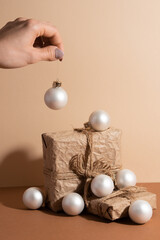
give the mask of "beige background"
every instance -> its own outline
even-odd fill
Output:
[[[59,30],[64,41],[65,51],[65,57],[63,63],[51,62],[43,62],[24,68],[13,70],[0,70],[0,133],[1,137],[0,148],[0,186],[39,185],[43,183],[42,164],[41,133],[46,132],[69,129],[82,126],[83,122],[87,121],[91,112],[98,109],[104,109],[110,114],[112,121],[112,126],[122,129],[122,158],[124,167],[133,170],[136,174],[139,182],[153,182],[160,181],[159,169],[160,165],[160,110],[159,106],[160,98],[160,0],[88,0],[84,1],[72,0],[47,0],[43,1],[33,0],[26,1],[22,0],[0,0],[0,27],[8,21],[21,16],[52,22]],[[60,79],[69,96],[68,106],[59,111],[53,111],[44,106],[43,97],[45,92],[56,78],[58,65]]]

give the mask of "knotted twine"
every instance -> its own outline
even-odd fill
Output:
[[[86,178],[85,179],[84,190],[83,197],[86,205],[88,208],[89,202],[88,193],[90,184],[93,178],[100,174],[105,174],[111,177],[114,182],[115,182],[115,177],[117,172],[121,169],[121,165],[116,165],[110,164],[109,160],[107,159],[102,158],[94,162],[93,161],[92,155],[93,147],[93,135],[95,131],[96,130],[92,129],[89,122],[85,123],[84,124],[84,128],[75,128],[74,130],[85,134],[87,139],[87,144],[85,154],[77,154],[71,158],[69,165],[73,172],[77,174],[78,176]],[[129,200],[133,199],[132,198],[132,193],[142,192],[146,192],[146,187],[130,186],[113,192],[105,197],[100,198],[99,200],[99,204],[97,204],[97,211],[100,212],[101,208],[101,204],[105,202],[107,200],[118,196],[127,198]],[[100,214],[103,215],[103,213]]]
[[[71,158],[69,165],[71,170],[75,173],[80,177],[84,177],[85,179],[84,190],[83,197],[86,205],[88,208],[89,202],[88,197],[89,187],[91,182],[94,177],[100,174],[105,174],[111,177],[114,182],[115,180],[115,175],[118,170],[120,170],[121,166],[119,165],[112,165],[108,160],[103,158],[93,162],[92,154],[93,148],[93,132],[95,132],[91,127],[89,123],[87,122],[88,123],[84,123],[84,128],[75,128],[74,130],[85,134],[87,139],[87,144],[85,154],[77,154]]]

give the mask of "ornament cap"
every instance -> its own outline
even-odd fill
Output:
[[[53,82],[52,87],[55,88],[57,87],[61,87],[62,83],[60,82],[58,78],[57,79],[57,80]]]

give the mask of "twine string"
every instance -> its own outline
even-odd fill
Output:
[[[84,124],[84,128],[75,128],[74,130],[85,134],[87,139],[87,144],[85,154],[77,154],[71,158],[69,165],[71,170],[79,176],[81,176],[85,177],[84,193],[83,196],[86,205],[88,208],[89,200],[88,202],[89,187],[91,182],[94,177],[100,174],[105,174],[111,177],[114,182],[115,178],[115,175],[117,171],[122,167],[118,165],[112,165],[109,160],[103,158],[94,162],[93,161],[92,155],[93,149],[93,134],[94,130],[93,130],[88,122]]]

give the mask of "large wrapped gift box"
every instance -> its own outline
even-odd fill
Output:
[[[156,194],[148,192],[147,192],[146,188],[142,187],[134,186],[135,187],[130,187],[115,191],[106,197],[100,198],[99,198],[92,196],[89,200],[89,204],[87,210],[91,213],[110,220],[112,221],[120,218],[127,217],[128,215],[128,209],[131,203],[135,201],[136,200],[143,200],[148,201],[152,208],[152,209],[156,209]]]
[[[87,153],[87,135],[82,131],[70,130],[68,131],[63,131],[51,133],[46,133],[42,134],[43,149],[44,165],[44,183],[46,195],[46,203],[52,210],[56,212],[62,210],[61,202],[63,197],[67,194],[71,192],[77,192],[83,196],[84,187],[86,179],[82,176],[78,176],[75,172],[70,169],[70,161],[76,154],[85,156]],[[121,130],[111,127],[106,130],[102,132],[93,132],[92,137],[92,163],[97,162],[101,162],[102,159],[108,163],[113,166],[121,166],[120,157],[120,144]]]

